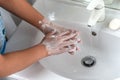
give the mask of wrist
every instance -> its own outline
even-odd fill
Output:
[[[52,51],[54,50],[50,50],[49,47],[51,47],[44,44],[41,45],[43,45],[46,52],[46,56],[51,56],[52,55]]]
[[[48,52],[45,45],[41,44],[40,44],[36,45],[36,47],[34,49],[34,54],[35,52],[38,56],[38,59],[41,59],[41,57],[44,58],[49,56],[48,53]]]
[[[50,21],[48,19],[44,18],[43,20],[39,21],[39,25],[40,25],[39,29],[45,34],[49,34],[47,33],[51,32],[55,31],[54,24]]]
[[[41,46],[44,52],[43,52],[45,56],[45,57],[49,56],[47,48],[44,44],[39,45]]]

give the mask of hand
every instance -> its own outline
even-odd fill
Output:
[[[40,28],[45,35],[51,32],[56,32],[54,33],[58,34],[65,31],[70,31],[68,30],[72,31],[76,31],[75,30],[67,29],[61,26],[50,21],[46,19],[41,20],[43,21],[39,21],[40,26],[41,24]]]
[[[73,52],[77,50],[75,47],[77,47],[75,45],[80,41],[75,37],[79,35],[78,34],[80,33],[76,32],[65,31],[59,34],[55,35],[54,36],[55,32],[52,32],[46,35],[42,42],[43,45],[45,45],[48,52],[48,55],[54,55],[67,52]]]

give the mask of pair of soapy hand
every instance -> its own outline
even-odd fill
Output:
[[[60,26],[47,20],[48,19],[44,19],[44,20],[39,22],[40,26],[41,24],[41,29],[42,31],[45,35],[44,40],[43,38],[42,44],[45,45],[48,52],[48,55],[55,55],[67,52],[71,54],[73,54],[78,50],[80,49],[77,47],[77,45],[80,41],[79,37],[78,39],[79,33],[79,32],[75,30],[67,29]]]

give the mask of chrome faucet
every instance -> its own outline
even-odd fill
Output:
[[[92,11],[91,15],[88,21],[88,25],[89,27],[94,26],[95,26],[97,22],[103,21],[105,18],[105,5],[103,0],[91,0],[91,1],[87,7],[88,10]]]

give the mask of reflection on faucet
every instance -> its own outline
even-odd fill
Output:
[[[105,5],[103,0],[92,0],[87,7],[88,10],[92,10],[91,16],[90,17],[88,21],[88,25],[89,27],[94,26],[96,26],[94,25],[98,22],[96,21],[103,21],[105,18]]]

